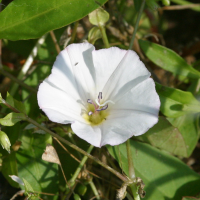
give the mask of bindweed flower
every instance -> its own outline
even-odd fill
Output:
[[[38,96],[38,103],[40,108],[44,111],[51,121],[64,124],[71,123],[72,129],[76,135],[85,140],[96,147],[100,147],[107,144],[113,145],[117,145],[124,142],[131,137],[143,134],[150,128],[157,123],[160,104],[159,98],[155,90],[155,83],[150,77],[150,72],[148,71],[135,52],[130,50],[122,50],[116,47],[112,47],[108,49],[95,50],[94,46],[88,43],[71,44],[59,54],[54,64],[50,76],[44,80],[39,87]]]

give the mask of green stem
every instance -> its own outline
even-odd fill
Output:
[[[85,155],[81,161],[73,176],[70,181],[70,182],[74,183],[78,176],[84,165],[88,158],[86,155]],[[92,145],[91,144],[87,151],[87,152],[89,155],[92,150],[94,146]]]
[[[140,197],[138,193],[138,190],[136,178],[134,167],[133,161],[131,153],[130,143],[130,139],[128,139],[126,143],[127,151],[128,164],[129,168],[129,177],[133,183],[128,186],[130,187],[134,197],[134,200],[140,200]]]
[[[74,25],[71,38],[70,43],[73,43],[75,40],[76,35],[79,22],[80,21],[76,21]]]
[[[192,3],[190,1],[182,0],[170,0],[173,2],[180,5],[189,5]],[[191,7],[191,9],[196,11],[200,11],[200,7],[197,3],[196,7]],[[195,5],[194,3],[193,5]]]
[[[136,184],[138,183],[133,183],[130,185],[129,186],[132,192],[134,199],[135,200],[140,200],[140,197],[138,193],[138,188]]]
[[[126,142],[127,154],[128,161],[129,171],[129,177],[132,181],[133,180],[136,178],[134,168],[133,161],[131,153],[130,143],[130,139],[129,138]]]
[[[124,182],[127,182],[128,180],[127,178],[112,168],[102,162],[98,159],[86,152],[77,146],[71,143],[60,136],[51,131],[45,127],[42,126],[38,123],[32,119],[28,117],[27,116],[26,120],[36,126],[42,130],[43,130],[47,133],[48,133],[52,136],[58,139],[65,144],[66,144],[77,151],[84,155],[93,160],[97,163],[105,168],[109,171],[114,174],[120,179]]]
[[[134,41],[135,36],[138,28],[139,22],[143,12],[145,4],[145,0],[143,0],[138,14],[136,22],[134,29],[134,30],[131,41],[129,47],[130,51],[132,49]]]
[[[11,74],[6,71],[4,71],[1,67],[0,69],[0,73],[4,75],[5,76],[6,76],[16,83],[28,90],[33,93],[37,94],[37,90],[31,87],[18,79]]]
[[[50,31],[50,35],[55,46],[55,48],[58,54],[61,52],[60,47],[58,44],[56,37],[53,31]]]
[[[103,41],[106,48],[109,48],[110,47],[106,33],[105,27],[103,25],[99,25],[99,28],[101,32]]]
[[[94,184],[92,180],[89,182],[89,183],[92,190],[97,200],[100,200],[100,197],[95,185]]]

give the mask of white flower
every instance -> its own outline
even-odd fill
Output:
[[[135,52],[130,50],[122,50],[116,47],[112,47],[108,49],[95,50],[94,46],[88,43],[71,44],[59,54],[55,62],[50,76],[44,80],[39,87],[38,96],[38,103],[41,109],[44,111],[51,121],[64,124],[71,123],[72,129],[76,135],[85,140],[96,147],[100,147],[107,144],[113,145],[117,145],[124,142],[129,138],[133,136],[137,136],[145,133],[150,128],[157,123],[160,104],[159,98],[155,90],[155,82],[150,78],[150,72],[148,71]]]

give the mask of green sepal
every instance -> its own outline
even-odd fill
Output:
[[[109,19],[109,13],[107,12],[102,8],[99,8],[95,10],[89,14],[89,20],[91,24],[98,26],[104,26],[105,24]]]
[[[76,190],[79,195],[84,196],[87,191],[87,186],[82,184],[78,186]]]
[[[101,38],[102,36],[99,28],[98,27],[94,27],[89,31],[88,38],[88,42],[92,44],[94,44],[96,41],[97,40]]]

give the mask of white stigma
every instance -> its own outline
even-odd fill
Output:
[[[101,105],[98,101],[98,99],[95,99],[96,104],[101,107],[101,106],[105,106],[108,102],[109,103],[115,104],[113,101],[109,100],[105,102],[102,104]]]

